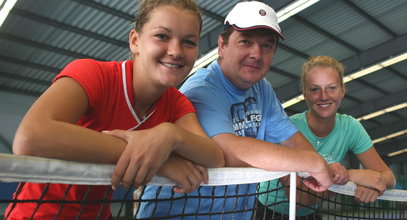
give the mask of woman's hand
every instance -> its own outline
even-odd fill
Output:
[[[192,163],[192,162],[181,157],[176,154],[171,154],[170,156],[159,171],[158,174],[172,180],[177,183],[176,187],[174,188],[174,192],[179,193],[189,193],[194,191],[202,183],[200,182],[208,183],[208,175],[207,170],[205,167]]]
[[[331,171],[333,179],[333,183],[336,184],[342,185],[346,184],[349,180],[348,173],[347,169],[341,164],[339,163],[332,163],[328,164],[328,166]]]
[[[175,149],[172,149],[174,139],[171,134],[168,124],[163,123],[153,128],[144,130],[130,131],[120,130],[104,131],[105,134],[109,134],[127,141],[127,145],[116,164],[112,177],[112,186],[114,190],[120,183],[125,187],[136,187],[147,184],[157,172],[159,170],[170,154]]]
[[[350,181],[351,181],[357,185],[376,190],[379,194],[380,196],[386,189],[386,183],[382,176],[380,172],[375,171],[367,169],[352,169],[348,171]]]
[[[355,194],[355,200],[361,203],[366,203],[375,202],[377,198],[378,197],[382,194],[377,191],[377,190],[370,188],[358,185]]]

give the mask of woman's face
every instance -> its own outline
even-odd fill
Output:
[[[191,70],[196,60],[198,51],[198,44],[200,32],[200,23],[198,17],[191,11],[171,6],[161,6],[156,8],[150,13],[148,22],[143,25],[141,32],[131,31],[129,36],[130,46],[135,58],[135,70],[136,74],[141,74],[150,79],[156,84],[164,87],[175,86],[181,82],[188,74]]]
[[[339,75],[334,69],[330,67],[320,66],[316,66],[311,69],[306,75],[304,88],[303,93],[306,102],[307,102],[311,114],[319,118],[330,118],[335,116],[342,100],[345,94],[345,88],[341,85]]]

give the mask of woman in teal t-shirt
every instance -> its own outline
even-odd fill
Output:
[[[343,80],[344,70],[343,65],[331,57],[325,56],[312,57],[304,64],[301,77],[302,91],[304,98],[308,105],[309,109],[305,112],[294,115],[290,117],[293,122],[314,147],[317,152],[327,161],[333,175],[334,184],[345,184],[350,181],[356,184],[357,188],[355,194],[355,199],[360,202],[372,202],[387,189],[394,188],[395,180],[393,173],[381,158],[375,149],[369,136],[359,121],[350,116],[337,113],[339,106],[345,94],[345,88]],[[260,194],[258,198],[260,202],[259,212],[264,212],[266,209],[266,216],[273,216],[282,214],[287,215],[289,210],[288,203],[282,203],[272,206],[267,209],[263,206],[282,201],[287,201],[286,192],[282,189],[278,192]],[[340,163],[346,155],[348,151],[354,153],[365,169],[347,169]],[[282,185],[276,180],[262,183],[259,192],[264,192]],[[301,199],[300,203],[309,206],[315,205],[316,200],[310,198],[309,193],[296,196]],[[297,216],[302,216],[313,215],[314,210],[305,208],[297,208]],[[301,184],[301,186],[304,190],[308,191],[307,187]],[[326,193],[327,197],[332,193]],[[286,182],[283,178],[282,182]]]

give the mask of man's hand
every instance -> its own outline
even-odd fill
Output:
[[[322,192],[328,189],[328,187],[332,185],[333,184],[332,175],[330,171],[330,170],[322,157],[318,157],[321,159],[319,161],[315,161],[315,163],[319,163],[318,164],[319,169],[313,172],[310,172],[311,177],[309,177],[303,180],[304,184],[311,189],[317,192]]]

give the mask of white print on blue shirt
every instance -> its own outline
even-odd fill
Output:
[[[233,126],[235,134],[239,136],[251,137],[256,138],[258,133],[258,129],[260,126],[262,116],[261,112],[257,109],[257,101],[255,97],[250,97],[245,99],[245,101],[241,103],[236,103],[231,106],[231,115],[233,122]]]

